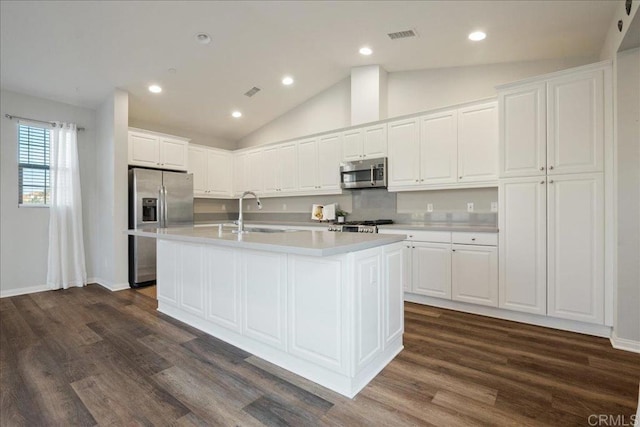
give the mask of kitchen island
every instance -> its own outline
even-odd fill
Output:
[[[403,235],[343,233],[312,231],[252,232],[240,235],[218,227],[186,227],[181,228],[129,230],[129,235],[157,238],[157,284],[158,310],[277,365],[346,396],[353,397],[402,350],[403,316]]]

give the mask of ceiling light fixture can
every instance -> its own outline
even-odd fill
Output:
[[[286,77],[283,77],[282,82],[283,85],[288,85],[286,86],[293,84],[294,81],[292,77],[288,76],[284,76]]]
[[[240,118],[242,115],[243,114],[239,111],[233,111],[231,115],[232,115],[232,117],[236,118]]]
[[[373,52],[371,48],[367,47],[363,47],[359,49],[359,53],[362,55],[368,56],[372,54]]]
[[[162,88],[158,85],[153,84],[148,87],[148,90],[153,93],[158,93],[162,92]]]
[[[200,43],[203,44],[209,44],[211,41],[211,37],[206,33],[199,33],[195,35],[196,40]]]
[[[473,41],[480,41],[485,39],[487,34],[481,31],[477,31],[469,34],[468,38]]]

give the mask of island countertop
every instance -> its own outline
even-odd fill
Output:
[[[198,243],[205,243],[220,246],[311,256],[329,256],[343,254],[395,243],[404,240],[406,236],[399,234],[377,234],[343,233],[320,231],[289,231],[267,233],[255,232],[238,235],[225,228],[221,234],[217,226],[208,227],[204,226],[190,227],[132,229],[127,231],[129,235],[169,240]]]

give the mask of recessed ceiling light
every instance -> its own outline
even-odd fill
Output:
[[[283,77],[282,82],[283,85],[289,85],[293,84],[294,81],[292,77],[288,76],[284,76],[286,77]]]
[[[209,44],[211,41],[211,37],[206,33],[199,33],[195,35],[195,37],[198,43],[205,44]]]
[[[240,118],[242,115],[243,114],[239,111],[233,111],[231,115],[232,115],[232,117],[236,118]]]
[[[373,52],[371,48],[367,47],[363,47],[359,49],[359,53],[366,56],[371,55]]]
[[[153,93],[158,93],[162,92],[162,88],[160,86],[156,85],[150,85],[148,88],[149,91]]]
[[[468,38],[473,41],[480,41],[485,39],[486,38],[486,34],[485,33],[480,31],[476,31],[469,34]]]

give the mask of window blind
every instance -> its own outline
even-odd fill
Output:
[[[49,129],[47,128],[18,124],[19,180],[19,204],[48,204],[50,195],[49,161],[50,157],[50,150]]]

